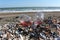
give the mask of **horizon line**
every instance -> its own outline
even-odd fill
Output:
[[[18,7],[0,7],[1,8],[20,8]],[[57,6],[40,6],[41,7],[59,7]],[[35,7],[33,6],[31,6],[29,7]],[[35,6],[36,7],[40,7],[39,6]],[[21,8],[23,8],[22,6]],[[27,6],[26,5],[26,7],[27,7]]]

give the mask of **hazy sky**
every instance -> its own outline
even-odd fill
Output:
[[[60,0],[0,0],[0,7],[37,7],[35,6],[39,7],[43,7],[41,6],[46,7],[44,6],[49,7],[47,6],[51,7],[50,6],[56,7],[60,7]]]

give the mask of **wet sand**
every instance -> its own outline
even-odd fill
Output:
[[[13,13],[0,13],[0,18],[3,17],[12,17],[19,16],[21,14],[26,14],[32,17],[33,15],[34,17],[34,14],[38,13],[36,12],[13,12],[15,13],[11,12]],[[43,12],[45,15],[45,17],[50,16],[60,16],[60,12]]]

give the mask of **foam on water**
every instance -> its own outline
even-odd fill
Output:
[[[23,11],[0,11],[0,13],[11,13],[14,12],[12,13],[17,12],[60,12],[60,10],[25,10]]]
[[[12,12],[10,13],[15,12],[56,12],[54,11],[60,12],[60,7],[18,7],[16,8],[0,8],[0,13],[9,13]]]

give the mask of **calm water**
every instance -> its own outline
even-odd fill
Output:
[[[44,9],[48,10],[51,9],[52,10],[56,9],[60,9],[60,7],[12,7],[10,8],[0,8],[0,11],[9,10],[14,10],[18,11],[23,10],[46,10]]]
[[[12,7],[10,8],[0,8],[0,11],[19,11],[30,10],[60,10],[60,7]]]

